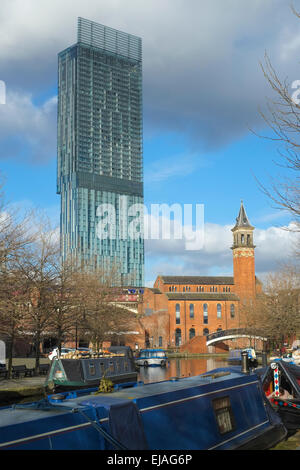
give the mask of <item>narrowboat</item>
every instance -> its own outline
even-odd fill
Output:
[[[44,385],[46,389],[57,392],[97,386],[103,376],[112,381],[113,384],[124,383],[137,383],[137,373],[131,349],[130,347],[122,346],[109,347],[108,353],[98,357],[82,357],[74,359],[62,357],[53,357],[46,380]]]
[[[233,367],[213,370],[208,373],[192,377],[180,378],[175,377],[162,382],[143,384],[138,382],[135,386],[125,388],[122,384],[116,386],[112,393],[96,394],[94,389],[73,391],[49,395],[39,402],[20,404],[0,409],[0,449],[37,450],[203,450],[270,449],[286,437],[287,432],[282,422],[271,406],[264,393],[258,376],[251,372],[245,374]]]
[[[242,352],[247,352],[248,356],[249,366],[254,368],[258,366],[258,362],[256,356],[255,350],[252,348],[247,348],[243,349],[239,349],[231,350],[229,352],[229,356],[227,360],[229,364],[236,365],[238,365],[242,363]]]
[[[141,349],[136,359],[136,364],[139,366],[146,366],[144,367],[153,366],[159,366],[163,367],[166,366],[168,358],[167,359],[166,351],[162,349]]]
[[[257,373],[261,378],[263,389],[270,402],[284,424],[288,432],[288,435],[292,435],[300,429],[300,367],[294,364],[281,360],[273,362],[267,367],[262,369],[257,369]]]
[[[286,353],[278,357],[270,357],[270,361],[272,362],[276,362],[281,360],[287,362],[297,365],[300,365],[300,355],[298,350],[295,352]]]

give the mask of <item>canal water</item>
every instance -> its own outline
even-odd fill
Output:
[[[185,377],[194,376],[205,373],[216,368],[223,367],[228,367],[228,363],[225,358],[170,358],[166,367],[139,367],[138,380],[142,381],[146,383],[161,381],[169,379],[172,377]]]
[[[140,367],[138,373],[138,381],[142,381],[145,383],[155,382],[167,380],[172,377],[187,377],[201,374],[216,368],[229,366],[225,359],[215,358],[172,358],[168,360],[166,367]],[[22,398],[8,398],[10,399],[0,401],[0,407],[16,403],[26,403],[41,400],[45,395],[35,395]]]

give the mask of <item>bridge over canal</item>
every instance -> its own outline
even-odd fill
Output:
[[[248,338],[266,341],[269,339],[261,332],[255,331],[248,328],[239,328],[236,329],[221,330],[211,333],[206,336],[206,345],[208,346],[213,345],[217,343],[238,338]]]

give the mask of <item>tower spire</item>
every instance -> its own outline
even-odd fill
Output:
[[[241,200],[241,203],[239,213],[237,218],[236,219],[236,224],[234,228],[234,229],[239,228],[247,228],[245,227],[251,228],[255,228],[253,227],[252,227],[247,216],[246,211],[243,204],[243,200]]]
[[[232,247],[233,253],[234,280],[236,292],[240,297],[255,297],[256,288],[255,279],[255,264],[254,251],[255,247],[253,243],[253,234],[254,228],[250,223],[244,207],[243,201],[241,201],[239,213],[235,225],[232,229],[233,235],[233,245]]]

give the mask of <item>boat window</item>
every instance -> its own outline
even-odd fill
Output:
[[[124,363],[124,370],[127,371],[129,370],[128,362],[126,360]]]
[[[93,363],[89,363],[89,374],[91,375],[95,375],[96,371],[95,370],[95,364]]]
[[[218,427],[220,434],[224,434],[229,432],[233,430],[235,426],[234,421],[233,414],[231,406],[229,397],[221,397],[223,398],[213,399],[212,403],[215,414]]]
[[[162,351],[158,351],[154,354],[152,355],[156,357],[158,358],[161,358],[165,356],[165,353]]]
[[[110,372],[114,372],[114,362],[110,361],[109,366],[109,368]]]

